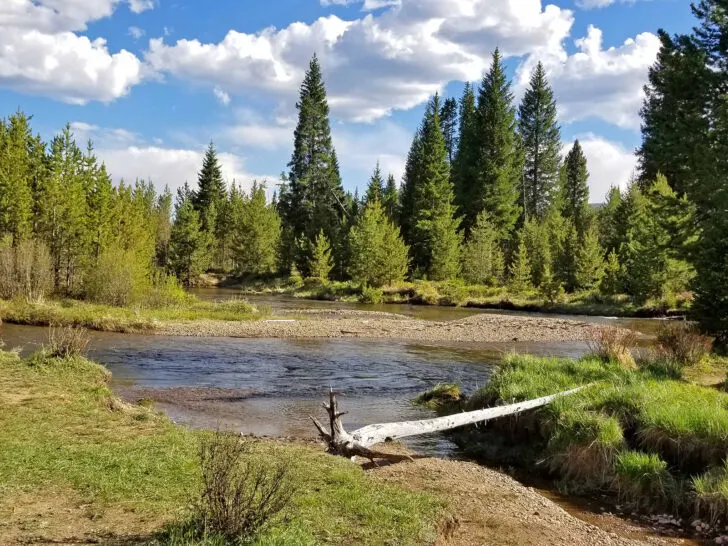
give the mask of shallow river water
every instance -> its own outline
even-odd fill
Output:
[[[416,344],[387,340],[297,340],[166,337],[93,332],[88,355],[107,366],[113,373],[112,387],[121,395],[131,400],[152,399],[177,422],[197,427],[228,428],[259,435],[313,437],[316,433],[307,415],[322,415],[321,402],[325,400],[329,386],[340,392],[342,409],[350,413],[343,419],[350,430],[371,423],[428,418],[432,412],[410,404],[417,394],[439,383],[459,383],[465,392],[471,392],[486,383],[493,365],[509,350],[547,355],[580,356],[588,349],[584,343],[494,343],[469,346]],[[374,306],[304,301],[275,296],[249,299],[259,305],[268,305],[275,309],[298,307],[354,308],[402,313],[426,320],[452,320],[482,311],[400,305]],[[47,329],[4,324],[0,333],[7,347],[22,347],[25,354],[36,350],[47,339]],[[446,439],[438,436],[412,440],[411,446],[424,453],[449,456],[456,452]],[[591,318],[585,320],[606,321],[651,332],[656,321],[637,321]],[[199,295],[213,299],[226,299],[236,294],[216,289]]]

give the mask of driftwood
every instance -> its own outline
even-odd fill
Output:
[[[483,422],[496,418],[515,414],[547,405],[557,398],[573,394],[586,387],[580,387],[571,390],[519,403],[450,415],[443,417],[423,420],[369,425],[348,434],[340,418],[348,412],[340,412],[335,392],[331,388],[329,402],[322,405],[329,415],[330,432],[326,431],[321,423],[315,417],[310,416],[321,437],[328,444],[329,453],[348,457],[361,456],[373,462],[375,458],[393,461],[412,459],[405,455],[394,455],[369,449],[373,445],[398,439],[454,429],[461,426]]]

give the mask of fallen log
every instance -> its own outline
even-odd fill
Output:
[[[470,424],[474,424],[505,416],[512,415],[547,405],[557,398],[570,395],[580,391],[587,386],[577,388],[532,400],[507,405],[450,415],[444,417],[422,420],[368,425],[351,433],[347,432],[340,418],[348,412],[339,412],[336,394],[331,388],[329,402],[322,405],[329,415],[330,432],[326,431],[322,424],[314,417],[310,416],[321,437],[328,444],[329,453],[348,457],[361,456],[373,462],[375,458],[393,461],[412,459],[405,455],[394,455],[369,449],[373,445],[398,439],[444,431]]]

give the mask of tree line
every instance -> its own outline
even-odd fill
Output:
[[[174,198],[168,190],[157,196],[150,182],[114,185],[89,146],[84,153],[76,146],[68,126],[48,144],[32,134],[27,116],[19,112],[0,122],[0,230],[11,248],[30,238],[48,247],[56,291],[81,294],[99,263],[122,252],[134,256],[146,278],[171,274],[187,285],[208,269],[248,276],[288,274],[381,286],[409,279],[454,280],[505,288],[512,294],[538,294],[552,303],[568,292],[587,291],[602,298],[627,296],[636,302],[671,306],[694,295],[693,309],[706,327],[724,340],[728,331],[728,197],[725,178],[728,138],[726,17],[717,0],[703,0],[692,8],[700,24],[690,35],[671,36],[660,30],[662,45],[656,64],[651,68],[642,113],[643,141],[639,151],[639,171],[626,189],[612,187],[602,207],[589,206],[588,163],[578,140],[563,155],[557,104],[543,64],[538,64],[518,105],[499,50],[494,51],[490,68],[477,85],[466,84],[461,98],[431,97],[412,140],[401,184],[376,166],[363,196],[344,191],[331,133],[324,78],[317,57],[312,58],[300,90],[293,151],[287,170],[269,202],[265,185],[256,183],[246,193],[235,183],[228,187],[213,143],[206,152],[195,189],[185,184]]]

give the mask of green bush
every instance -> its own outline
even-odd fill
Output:
[[[149,263],[131,250],[126,250],[116,247],[112,247],[102,252],[97,262],[89,267],[84,284],[85,297],[93,302],[122,307],[142,301],[145,295],[149,293],[152,285],[150,278]]]
[[[168,307],[177,307],[191,302],[193,298],[185,291],[175,276],[167,274],[161,271],[158,271],[153,274],[151,286],[144,296],[144,300],[145,306],[155,309],[160,309]]]
[[[381,304],[383,301],[383,293],[382,289],[363,285],[361,293],[359,300],[361,303],[370,304]]]

